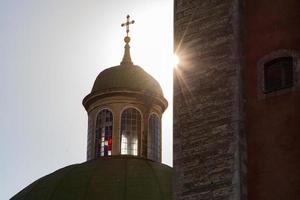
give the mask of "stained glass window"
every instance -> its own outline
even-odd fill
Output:
[[[133,108],[129,108],[125,110],[124,110],[121,116],[121,154],[126,155],[138,155],[138,138],[141,134],[141,116],[139,112],[139,111]]]
[[[113,121],[113,117],[112,113],[107,109],[103,109],[105,110],[100,111],[98,115],[97,116],[96,130],[95,147],[95,152],[96,158],[102,156],[110,156],[112,153],[112,142],[113,144],[112,137]]]
[[[158,116],[154,114],[152,114],[149,119],[149,128],[147,140],[147,157],[150,159],[160,162],[161,160],[161,125],[160,120]]]

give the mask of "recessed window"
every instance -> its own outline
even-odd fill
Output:
[[[300,55],[299,51],[286,49],[281,49],[274,51],[267,54],[258,60],[257,65],[257,96],[260,100],[286,94],[300,90]]]
[[[280,57],[265,63],[264,66],[264,93],[270,93],[279,90],[293,87],[293,80],[294,80],[293,76],[294,72],[293,61],[293,57]]]

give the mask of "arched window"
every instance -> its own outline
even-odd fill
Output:
[[[113,117],[112,113],[107,109],[103,109],[105,110],[100,111],[98,115],[97,116],[96,129],[95,148],[95,152],[96,158],[100,157],[101,156],[110,156],[112,152],[112,137],[113,121]]]
[[[158,116],[154,114],[152,114],[149,119],[149,128],[147,142],[147,147],[148,145],[147,152],[147,157],[150,159],[160,162],[161,160],[161,125],[160,120]]]
[[[300,52],[293,50],[281,49],[270,53],[266,55],[259,60],[257,64],[257,89],[258,99],[263,99],[283,94],[288,92],[292,92],[300,89]]]
[[[138,155],[138,138],[141,134],[141,116],[138,110],[137,110],[133,108],[129,108],[124,111],[123,112],[121,118],[121,154],[128,155]]]

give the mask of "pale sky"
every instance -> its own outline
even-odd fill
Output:
[[[131,30],[131,53],[134,64],[140,65],[161,84],[165,96],[169,102],[169,106],[163,117],[163,163],[172,165],[172,89],[173,13],[173,1],[169,0],[45,0],[0,0],[0,128],[0,200],[8,199],[35,180],[67,165],[84,162],[86,158],[87,134],[87,114],[81,103],[83,98],[89,93],[96,77],[103,69],[120,64],[123,55],[125,30],[120,25],[126,18],[127,13],[136,21]]]

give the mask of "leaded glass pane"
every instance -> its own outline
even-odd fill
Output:
[[[102,156],[110,156],[112,152],[112,136],[113,120],[113,116],[111,112],[109,110],[105,109],[104,108],[97,116],[96,130],[95,147],[95,152],[96,158]]]
[[[126,155],[138,155],[138,137],[141,133],[141,117],[140,112],[133,108],[130,108],[123,111],[121,118],[121,154]]]
[[[147,142],[147,157],[150,159],[160,162],[161,160],[161,126],[160,119],[154,114],[153,113],[150,117],[149,122],[149,128]]]

